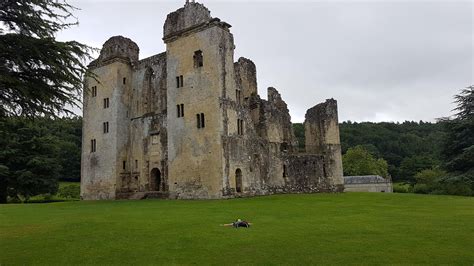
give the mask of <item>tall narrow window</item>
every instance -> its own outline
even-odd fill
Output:
[[[103,133],[108,133],[109,131],[109,122],[103,122]]]
[[[239,104],[241,104],[241,92],[240,90],[236,90],[236,100],[237,104],[241,105]]]
[[[287,166],[285,165],[283,165],[283,177],[287,177],[288,176],[287,173]]]
[[[177,88],[183,87],[184,86],[183,77],[182,75],[176,77]]]
[[[126,161],[123,161],[123,165],[121,166],[123,166],[123,170],[127,169],[126,168]]]
[[[194,60],[194,67],[197,68],[202,67],[203,65],[203,58],[202,51],[200,50],[196,51],[195,50],[193,58]]]
[[[138,169],[138,160],[135,160],[135,169]]]
[[[204,128],[205,126],[205,121],[204,114],[203,113],[199,114],[201,115],[201,128]]]
[[[105,98],[104,97],[103,102],[104,109],[109,108],[109,98]]]
[[[244,130],[243,127],[243,120],[239,119],[237,119],[237,131],[238,135],[243,135]]]
[[[123,84],[126,84],[126,79],[127,78],[123,77]]]
[[[91,139],[91,152],[96,152],[96,139]]]
[[[178,119],[180,117],[184,117],[184,104],[180,104],[178,105],[177,106],[177,115]]]
[[[92,97],[96,97],[97,95],[97,86],[92,86],[91,91]]]

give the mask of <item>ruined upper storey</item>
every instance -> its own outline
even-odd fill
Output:
[[[220,19],[211,17],[210,12],[203,4],[192,2],[187,2],[185,6],[167,15],[167,17],[163,29],[163,40],[167,42],[184,33],[190,31],[211,25],[215,25],[220,26],[227,29],[231,27],[229,24],[220,21]]]
[[[137,44],[130,39],[122,36],[113,36],[106,41],[103,45],[98,58],[90,63],[89,67],[97,67],[105,63],[110,60],[118,58],[128,61],[133,64],[139,60],[139,48]]]

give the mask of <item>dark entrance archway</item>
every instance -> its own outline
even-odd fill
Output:
[[[239,168],[237,169],[236,170],[235,175],[236,191],[237,193],[241,193],[242,191],[242,172],[240,168]]]
[[[162,182],[161,177],[161,173],[159,169],[158,168],[154,168],[151,170],[150,177],[150,187],[152,191],[161,191]]]

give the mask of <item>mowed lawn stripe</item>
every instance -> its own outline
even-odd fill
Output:
[[[474,198],[407,194],[346,193],[342,194],[283,195],[227,200],[180,201],[172,200],[73,202],[42,204],[10,204],[0,206],[0,264],[224,264],[263,264],[268,265],[291,264],[409,264],[415,263],[472,265],[474,261]],[[219,226],[238,218],[246,219],[254,224],[250,229],[237,229]]]

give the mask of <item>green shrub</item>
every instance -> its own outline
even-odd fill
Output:
[[[79,199],[80,197],[80,188],[79,184],[77,184],[73,183],[75,184],[70,184],[62,186],[59,188],[58,195],[59,196],[63,198],[70,199]]]
[[[411,187],[410,184],[402,183],[394,183],[393,186],[393,192],[398,193],[408,193],[412,192],[410,190]]]
[[[429,185],[423,184],[415,184],[413,188],[413,192],[419,194],[428,194],[430,191],[429,187],[427,186]]]

